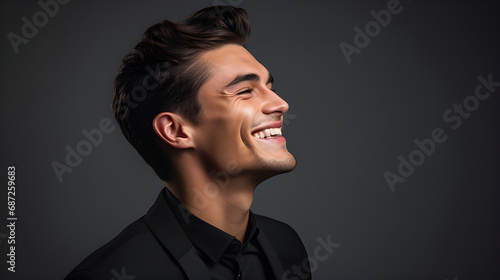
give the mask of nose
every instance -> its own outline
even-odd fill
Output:
[[[280,115],[284,114],[288,111],[289,107],[288,103],[285,101],[273,91],[269,89],[265,88],[267,89],[266,91],[264,103],[262,109],[264,114],[272,114],[276,113]]]

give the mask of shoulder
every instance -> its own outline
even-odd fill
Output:
[[[269,241],[276,252],[285,270],[287,276],[294,267],[298,267],[310,272],[310,266],[308,256],[302,241],[296,231],[292,227],[285,223],[265,216],[254,214],[259,228],[264,235],[269,239]],[[305,273],[309,276],[302,279],[310,279],[310,273]]]
[[[131,279],[136,276],[152,276],[147,279],[154,279],[159,275],[179,274],[179,278],[182,278],[182,273],[178,268],[173,258],[161,245],[149,229],[145,223],[143,217],[129,225],[113,239],[95,251],[81,262],[64,280],[103,279]]]
[[[269,238],[273,245],[277,243],[281,244],[296,245],[299,247],[303,246],[301,239],[297,233],[292,227],[285,223],[262,215],[254,214],[257,221],[259,227],[265,234]]]

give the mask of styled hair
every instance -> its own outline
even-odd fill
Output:
[[[165,20],[150,27],[146,30],[140,43],[135,46],[131,53],[125,56],[114,83],[114,97],[112,101],[113,114],[126,138],[162,180],[168,181],[171,179],[170,170],[171,163],[165,151],[164,144],[154,131],[152,122],[157,115],[162,112],[171,112],[176,113],[196,124],[199,122],[200,106],[197,98],[200,87],[210,78],[211,72],[210,66],[199,59],[204,52],[215,49],[227,44],[244,44],[250,35],[250,27],[247,14],[244,9],[227,6],[213,6],[202,9],[184,20],[177,23]]]

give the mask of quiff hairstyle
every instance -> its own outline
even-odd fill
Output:
[[[235,44],[244,45],[250,34],[250,27],[247,14],[244,9],[227,6],[215,6],[205,8],[195,13],[184,20],[177,23],[165,20],[150,27],[145,31],[141,42],[137,44],[130,54],[125,56],[114,83],[114,97],[112,101],[113,114],[117,121],[125,137],[162,180],[167,181],[171,180],[170,163],[168,156],[165,151],[164,144],[154,131],[152,123],[157,114],[164,112],[171,112],[179,114],[195,124],[199,122],[200,106],[197,98],[200,87],[210,78],[211,72],[210,66],[199,59],[202,54],[228,44]]]

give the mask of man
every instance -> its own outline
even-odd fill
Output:
[[[296,163],[295,158],[289,153],[281,130],[284,113],[288,110],[288,104],[272,91],[273,77],[243,46],[249,35],[250,29],[245,9],[226,6],[216,6],[203,9],[179,23],[164,21],[150,27],[145,33],[142,40],[124,60],[115,82],[115,94],[112,105],[114,114],[125,136],[166,185],[147,214],[129,226],[111,241],[89,256],[68,275],[67,279],[247,279],[311,279],[307,254],[300,239],[294,230],[287,224],[250,212],[254,191],[259,183],[275,175],[293,170]]]

